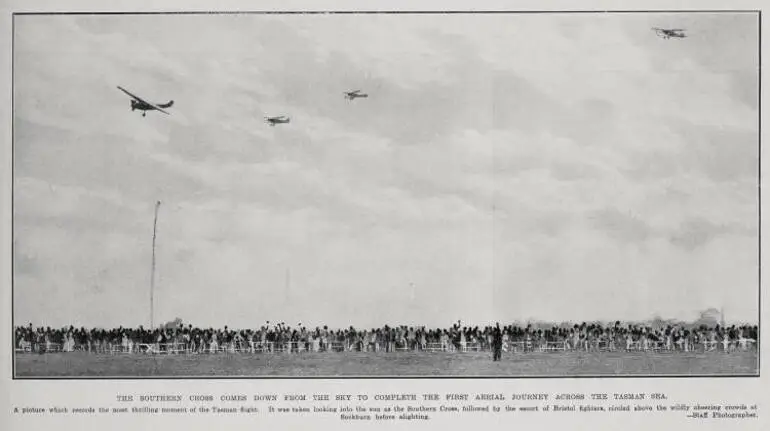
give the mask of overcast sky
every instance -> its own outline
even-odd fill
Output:
[[[179,317],[197,325],[257,326],[266,320],[315,325],[448,324],[458,319],[480,325],[491,321],[677,318],[694,319],[707,307],[724,307],[728,320],[757,321],[757,144],[757,16],[726,14],[369,15],[23,16],[15,18],[15,315],[17,324],[148,325],[153,204],[161,199],[157,248],[156,323]],[[171,117],[152,111],[143,119],[117,85],[157,103],[175,100]],[[651,26],[687,28],[689,38],[666,40],[656,37]],[[270,128],[263,121],[265,115],[290,115],[291,124]],[[365,90],[371,97],[347,102],[343,90]]]

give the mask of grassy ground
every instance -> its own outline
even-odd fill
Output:
[[[168,356],[136,355],[104,355],[76,352],[72,353],[32,354],[16,354],[16,377],[72,376],[128,377],[151,376],[413,376],[560,376],[587,375],[709,375],[730,374],[753,375],[757,373],[757,352],[716,353],[657,353],[589,352],[506,354],[501,362],[493,362],[489,353],[428,353],[416,352],[394,353],[342,353],[264,354],[174,355]]]

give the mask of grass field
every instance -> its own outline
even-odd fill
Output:
[[[164,355],[105,355],[81,353],[17,354],[15,366],[16,377],[98,377],[245,376],[507,376],[647,375],[757,375],[757,351],[729,353],[663,353],[585,352],[508,354],[499,362],[492,362],[490,353],[431,353],[415,352],[393,353],[332,353],[276,354]]]

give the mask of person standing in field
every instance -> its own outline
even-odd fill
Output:
[[[493,361],[500,361],[501,359],[503,339],[502,338],[502,331],[501,333],[499,321],[493,331],[493,337],[492,341],[493,349]]]

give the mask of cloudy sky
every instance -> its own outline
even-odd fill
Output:
[[[198,325],[256,326],[266,320],[313,325],[447,324],[458,319],[480,324],[492,321],[674,318],[693,319],[706,307],[724,307],[728,320],[757,320],[757,16],[749,14],[626,14],[522,15],[358,15],[20,16],[15,21],[15,322],[54,325],[148,325],[153,202],[161,200],[157,247],[156,322],[180,317]],[[115,88],[118,84],[154,102],[176,101],[171,115],[131,112],[128,98]],[[686,27],[689,39],[662,40],[650,27]],[[291,115],[291,124],[268,128],[264,115]],[[371,97],[348,102],[341,92],[363,88]]]

